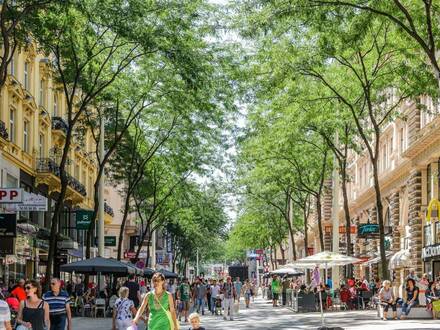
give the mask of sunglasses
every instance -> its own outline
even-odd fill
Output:
[[[30,286],[27,286],[26,285],[25,290],[30,290],[34,287]]]
[[[50,285],[54,286],[58,283],[52,282],[54,283],[50,283]]]

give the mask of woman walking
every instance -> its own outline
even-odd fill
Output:
[[[26,300],[21,301],[17,319],[17,324],[25,328],[30,328],[33,330],[39,330],[50,329],[49,307],[48,304],[41,299],[41,287],[39,283],[34,280],[30,280],[25,283]]]
[[[172,330],[179,329],[175,311],[173,298],[171,294],[165,290],[165,278],[163,274],[159,273],[155,273],[152,278],[154,289],[154,291],[147,293],[143,299],[142,303],[133,321],[134,324],[137,324],[143,313],[147,306],[149,311],[148,326],[148,330]]]
[[[251,296],[252,296],[252,287],[248,279],[245,282],[243,289],[242,289],[244,293],[245,301],[246,308],[249,308]]]
[[[136,309],[132,300],[128,299],[129,292],[129,288],[125,287],[121,287],[119,290],[119,298],[115,302],[113,310],[113,330],[126,330],[132,323],[133,319],[133,315],[136,315]]]

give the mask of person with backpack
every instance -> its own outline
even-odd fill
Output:
[[[223,284],[221,292],[224,296],[224,314],[223,319],[225,320],[227,319],[226,315],[229,314],[229,317],[231,321],[233,320],[233,316],[234,302],[237,298],[237,295],[235,287],[230,276],[228,276],[226,281],[227,282]]]

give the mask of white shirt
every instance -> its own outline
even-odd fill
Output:
[[[11,319],[10,311],[9,306],[5,301],[1,300],[0,301],[0,330],[2,330],[6,329],[5,324],[6,321],[10,321]]]
[[[214,286],[211,286],[211,297],[215,297],[214,298],[218,296],[219,295],[220,287],[218,284]]]

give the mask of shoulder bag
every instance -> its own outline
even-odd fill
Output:
[[[165,313],[168,319],[170,326],[170,330],[179,330],[179,324],[177,321],[177,327],[175,327],[173,318],[170,311],[165,309],[158,299],[156,295],[154,293],[154,298],[156,301],[160,306]],[[168,295],[168,293],[164,293],[166,294]],[[168,298],[170,297],[166,297]]]

